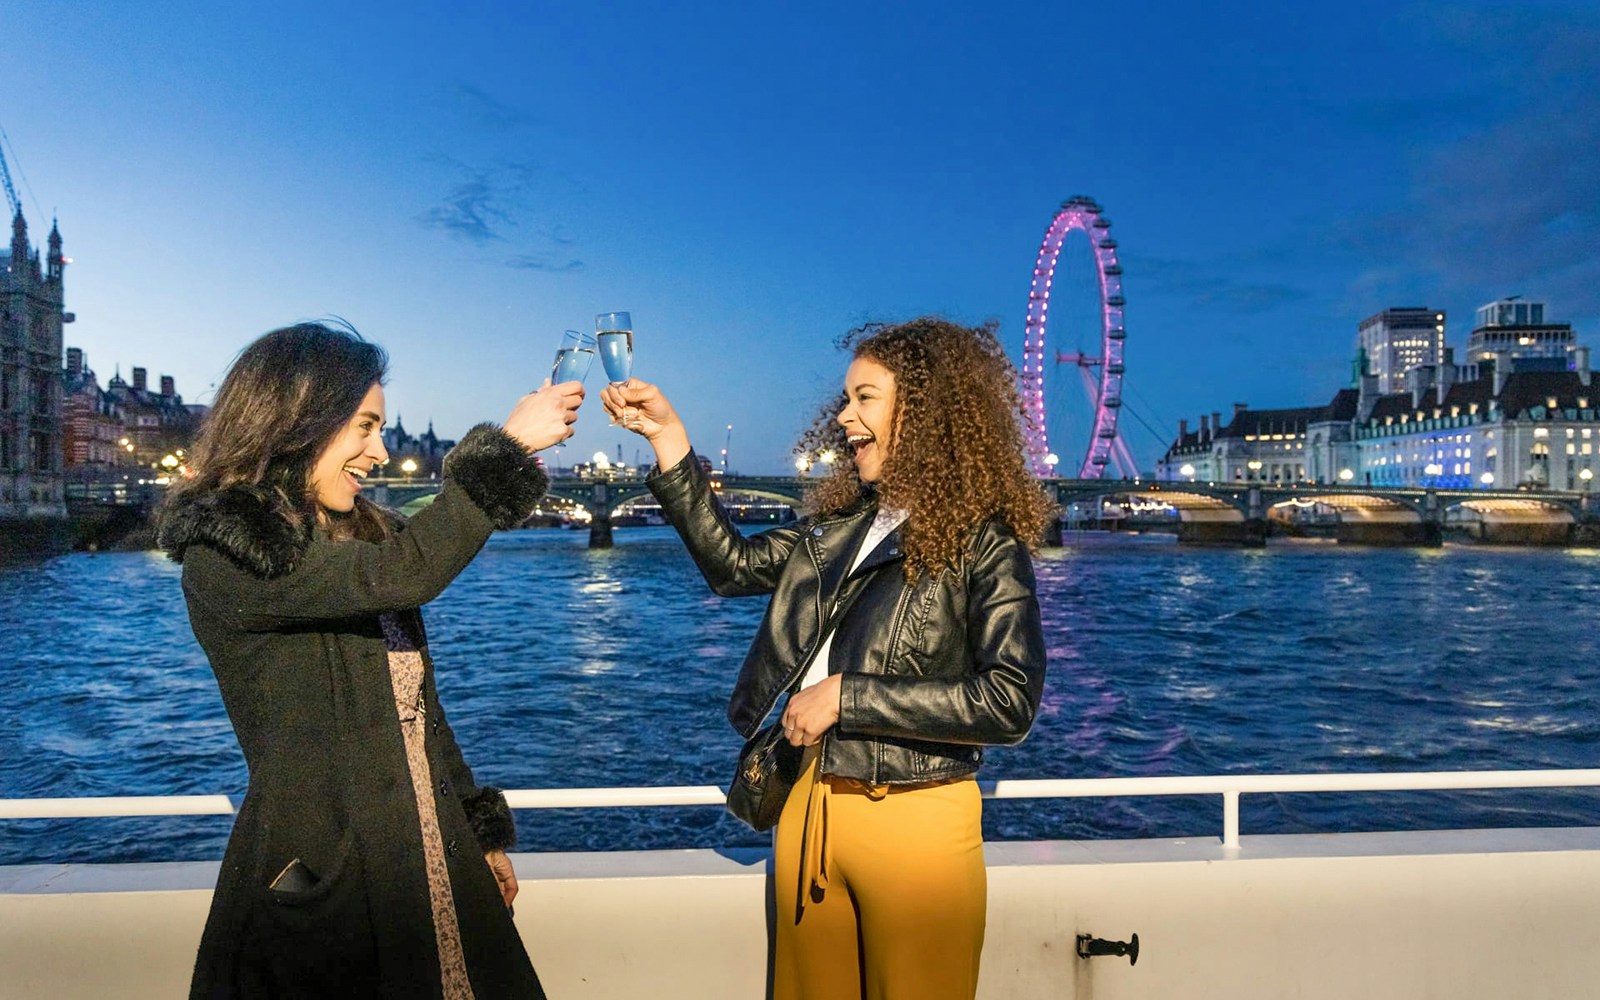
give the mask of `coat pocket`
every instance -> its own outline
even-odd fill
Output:
[[[350,995],[362,995],[363,985],[376,969],[376,956],[360,860],[353,832],[346,832],[333,852],[310,855],[281,878],[275,878],[285,864],[274,865],[255,888],[253,912],[244,949],[244,964],[247,978],[259,980],[267,994],[284,997]],[[268,887],[275,880],[278,888]]]
[[[330,926],[358,917],[365,904],[362,870],[353,832],[347,830],[334,850],[310,853],[281,866],[273,866],[257,887],[255,907],[261,918],[261,928],[271,937],[295,937],[321,934]]]

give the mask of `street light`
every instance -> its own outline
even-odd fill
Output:
[[[795,461],[795,467],[800,474],[804,475],[808,474],[812,466],[812,462],[807,454],[802,453],[796,456]]]
[[[1254,480],[1264,465],[1260,459],[1251,459],[1246,463],[1247,467],[1250,471],[1250,479]]]
[[[1579,471],[1578,476],[1581,481],[1583,491],[1587,492],[1594,474],[1590,468],[1585,468]]]
[[[837,458],[836,454],[833,450],[829,449],[819,453],[818,457],[818,461],[826,465],[831,465]]]
[[[1481,475],[1480,480],[1481,484],[1486,488],[1492,486],[1495,480],[1495,475],[1491,472],[1486,472]]]
[[[418,468],[417,462],[412,458],[408,457],[401,462],[400,469],[408,480],[417,470]]]
[[[1059,462],[1059,456],[1052,452],[1045,456],[1044,461],[1048,468],[1048,472],[1050,477],[1056,476],[1056,468]]]
[[[1354,471],[1347,467],[1341,469],[1338,474],[1338,478],[1344,483],[1348,483],[1352,481],[1355,475]]]
[[[1193,464],[1186,463],[1181,466],[1179,471],[1181,476],[1187,477],[1192,483],[1196,474],[1196,470]]]

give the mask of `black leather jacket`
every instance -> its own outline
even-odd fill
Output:
[[[854,597],[837,626],[830,655],[830,672],[843,673],[839,724],[823,736],[821,771],[874,784],[912,783],[957,777],[977,771],[984,744],[1020,743],[1031,727],[1044,686],[1046,658],[1031,559],[1026,547],[1002,521],[992,518],[975,533],[957,571],[906,583],[897,529],[852,572],[848,572],[878,506],[872,496],[840,514],[802,519],[749,538],[741,535],[717,500],[693,452],[671,470],[653,473],[648,483],[714,592],[723,596],[773,594],[767,612],[742,667],[729,703],[728,720],[749,738],[803,674],[817,650],[830,609]]]

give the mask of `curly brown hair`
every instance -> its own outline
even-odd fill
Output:
[[[839,348],[883,365],[895,378],[894,431],[878,486],[881,503],[910,512],[902,535],[907,579],[955,568],[973,533],[987,520],[998,516],[1031,547],[1037,545],[1056,510],[1026,466],[1015,371],[999,342],[993,324],[971,329],[933,316],[896,324],[869,323],[851,331],[838,340]],[[858,501],[864,488],[853,462],[841,460],[807,496],[807,506],[818,513],[836,513]],[[801,451],[814,456],[829,450],[842,458],[848,454],[845,432],[834,419],[846,403],[843,394],[824,406],[800,440]]]

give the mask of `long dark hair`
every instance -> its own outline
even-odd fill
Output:
[[[892,443],[877,485],[881,503],[910,512],[903,536],[907,578],[955,567],[973,532],[989,517],[1001,518],[1030,546],[1036,545],[1055,510],[1026,466],[1016,374],[991,326],[965,327],[931,315],[894,325],[870,323],[848,332],[837,344],[857,358],[868,358],[886,367],[895,377],[896,405]],[[841,396],[825,405],[801,440],[801,449],[813,455],[829,449],[838,456],[831,473],[808,496],[809,507],[822,513],[837,512],[858,501],[863,487],[849,454],[845,431],[835,421],[846,400]]]
[[[192,476],[172,488],[167,502],[180,502],[184,497],[244,485],[270,490],[282,514],[298,526],[321,513],[310,488],[309,473],[324,449],[348,424],[368,391],[386,378],[388,359],[382,348],[363,339],[352,327],[302,323],[268,332],[246,347],[232,363],[191,452]],[[335,534],[377,539],[388,534],[388,520],[381,510],[360,498],[351,514],[327,519]]]

